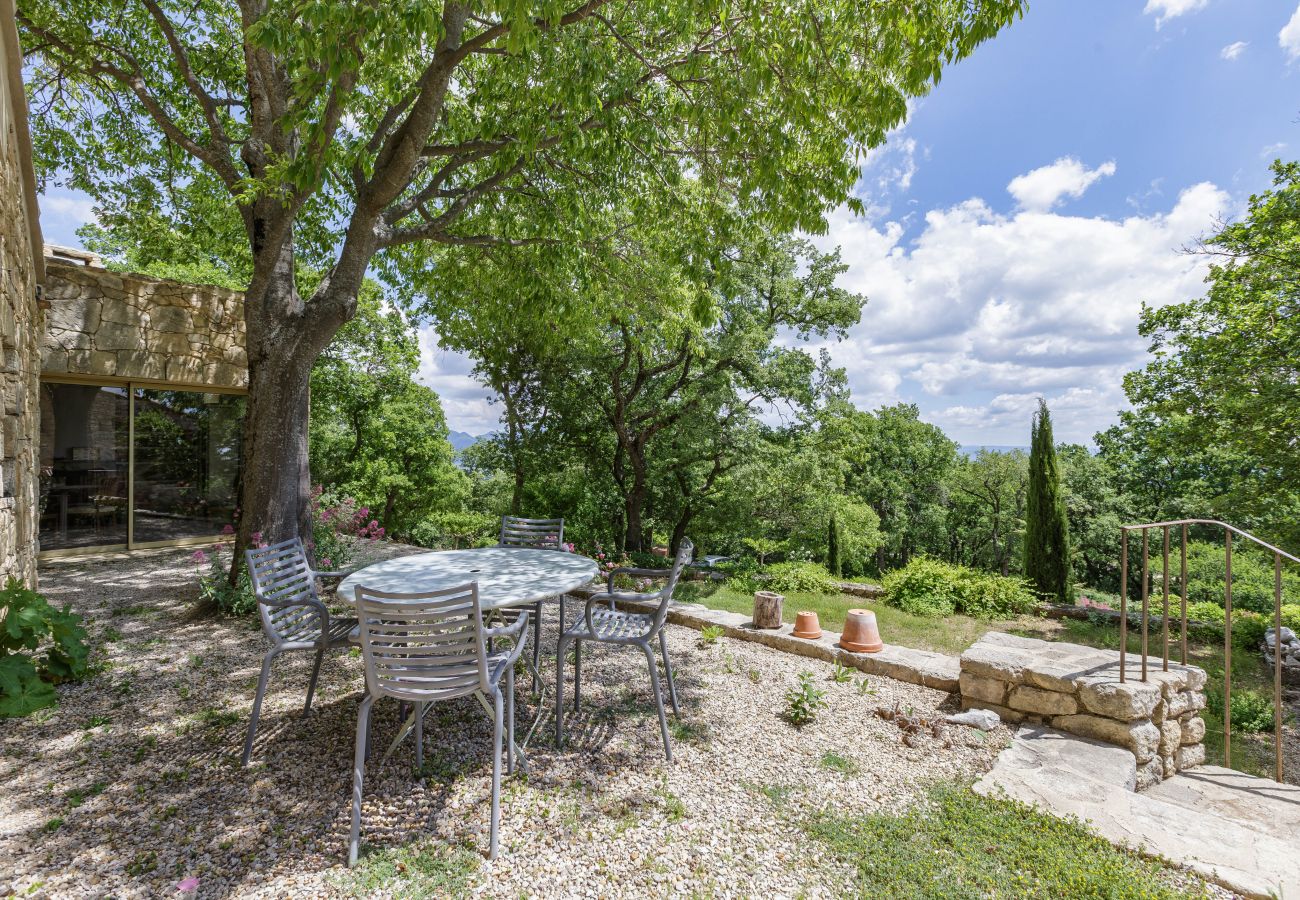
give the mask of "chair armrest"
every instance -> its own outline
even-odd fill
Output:
[[[314,611],[319,625],[319,637],[322,641],[328,636],[330,617],[327,607],[319,599],[311,598],[300,598],[281,602],[269,601],[259,594],[256,599],[260,605],[272,610],[282,610],[297,606],[305,607]]]
[[[530,611],[526,608],[522,608],[514,622],[508,625],[484,629],[483,633],[487,638],[518,637],[521,632],[525,632]]]
[[[652,578],[665,578],[671,575],[672,569],[653,569],[630,567],[621,567],[610,571],[607,576],[608,592],[613,593],[613,585],[615,577],[620,574]]]

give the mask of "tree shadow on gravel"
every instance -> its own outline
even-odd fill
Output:
[[[327,655],[310,716],[300,715],[312,659],[311,653],[289,653],[276,660],[249,768],[239,763],[265,641],[254,621],[191,618],[195,568],[184,550],[50,566],[41,570],[42,593],[84,615],[94,649],[95,676],[80,684],[60,687],[60,708],[5,724],[0,742],[0,886],[20,892],[39,880],[51,897],[83,892],[107,895],[173,895],[181,878],[198,877],[200,897],[216,897],[253,890],[269,878],[336,869],[341,876],[350,814],[353,744],[363,679],[361,660],[344,652]],[[367,847],[383,852],[420,839],[486,850],[492,725],[473,698],[432,705],[425,723],[425,769],[415,773],[413,740],[408,738],[384,764],[379,761],[399,726],[396,702],[375,705],[375,753],[366,768],[362,835]],[[583,772],[637,767],[652,773],[662,764],[662,747],[643,656],[627,653],[584,652],[583,710],[567,718],[565,750],[554,749],[553,690],[556,625],[552,612],[545,624],[543,677],[551,680],[529,752],[533,776],[506,782],[511,791],[544,791]],[[698,714],[699,704],[687,654],[675,653],[683,720]],[[517,736],[524,736],[539,711],[524,677],[516,683]]]

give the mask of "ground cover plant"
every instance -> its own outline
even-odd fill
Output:
[[[805,827],[830,853],[858,870],[857,895],[864,898],[948,900],[952,898],[1095,898],[1099,900],[1166,900],[1211,896],[1198,881],[1175,877],[1160,865],[1118,849],[1091,833],[1082,822],[1057,818],[1016,801],[978,796],[965,785],[943,783],[932,789],[927,799],[904,811],[854,817],[827,814],[813,817]]]
[[[65,608],[61,610],[54,607],[40,594],[26,588],[12,577],[0,592],[0,717],[19,717],[58,704],[54,684],[78,680],[87,675],[89,651],[86,632],[82,625],[82,617]]]

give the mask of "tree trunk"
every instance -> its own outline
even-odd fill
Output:
[[[648,549],[644,545],[644,528],[642,522],[642,515],[647,493],[645,482],[638,472],[632,489],[625,498],[625,539],[624,543],[626,551],[642,551]]]
[[[691,507],[687,506],[684,510],[676,523],[671,537],[670,548],[670,555],[675,556],[682,541],[686,536],[686,530],[694,515],[694,511]]]

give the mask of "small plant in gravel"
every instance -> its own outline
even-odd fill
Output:
[[[699,637],[699,643],[703,646],[711,646],[716,645],[719,639],[725,634],[725,630],[722,626],[714,625],[708,625],[701,629]]]
[[[796,728],[802,728],[815,720],[817,716],[826,706],[825,691],[815,686],[813,673],[805,671],[799,674],[797,684],[787,691],[785,699],[787,704],[786,717]]]
[[[762,679],[760,671],[757,669],[750,669],[748,672],[748,677],[751,683],[755,684],[759,684]]]
[[[830,680],[836,683],[842,684],[850,682],[853,677],[853,670],[845,666],[840,662],[836,660],[833,670],[829,676]]]
[[[820,759],[821,766],[826,769],[848,775],[858,774],[859,767],[856,762],[834,751],[826,751]]]
[[[55,608],[39,594],[11,578],[0,592],[0,718],[25,716],[58,703],[54,684],[83,679],[89,672],[89,650],[81,618],[66,607],[61,610]]]
[[[872,687],[871,689],[869,678],[863,677],[857,680],[857,688],[860,696],[873,696],[877,693]]]
[[[670,823],[675,823],[686,817],[687,812],[685,804],[680,798],[670,791],[665,783],[660,786],[656,792],[662,803],[666,817]]]

